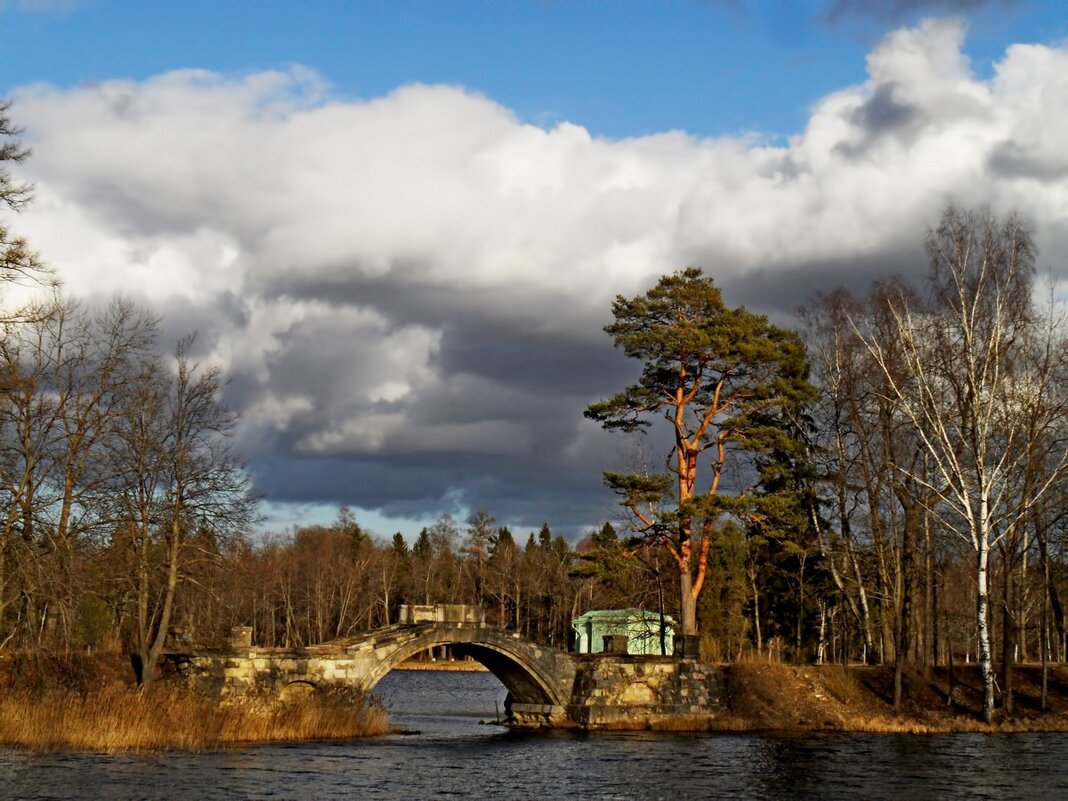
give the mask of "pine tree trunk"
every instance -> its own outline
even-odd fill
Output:
[[[760,602],[755,573],[750,573],[750,584],[752,592],[754,632],[756,641],[757,652],[762,654],[763,646],[763,642],[761,622]]]
[[[819,602],[820,618],[816,663],[819,665],[825,664],[826,656],[826,604],[821,598]]]
[[[692,577],[688,566],[680,565],[680,628],[683,636],[696,636],[698,633],[696,617],[696,601],[692,589]]]
[[[1043,569],[1043,592],[1041,634],[1041,690],[1040,707],[1042,712],[1046,712],[1048,697],[1048,667],[1050,644],[1049,630],[1050,574],[1049,559],[1044,536],[1039,539]]]
[[[909,660],[912,648],[912,622],[914,611],[915,559],[918,507],[914,504],[907,504],[905,510],[901,560],[902,584],[902,598],[895,651],[894,690],[893,702],[895,711],[900,711],[902,699],[902,676],[905,663]]]

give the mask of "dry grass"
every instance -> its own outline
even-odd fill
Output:
[[[855,673],[849,666],[838,664],[830,664],[822,667],[820,671],[824,685],[829,693],[844,704],[856,703],[862,696],[863,689],[860,682]]]
[[[783,665],[783,651],[779,644],[781,642],[776,638],[765,645],[764,649],[758,652],[755,648],[749,647],[743,648],[733,660],[727,660],[734,664],[751,665]]]
[[[282,702],[268,702],[259,698],[239,699],[223,704],[178,688],[164,686],[146,696],[124,686],[109,686],[88,694],[64,691],[0,693],[0,743],[37,750],[80,749],[113,752],[167,749],[201,750],[233,743],[350,738],[388,732],[388,717],[383,709],[347,692],[321,692]]]

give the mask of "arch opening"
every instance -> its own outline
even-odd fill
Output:
[[[367,689],[371,691],[380,680],[402,662],[432,646],[449,645],[458,656],[468,656],[486,667],[501,683],[509,693],[513,702],[519,704],[544,705],[559,705],[563,702],[558,697],[558,692],[549,678],[542,676],[535,667],[527,663],[520,657],[492,643],[473,642],[469,640],[433,637],[419,640],[395,651],[374,674],[368,677]]]
[[[294,700],[305,698],[319,691],[319,685],[313,681],[308,679],[295,679],[287,682],[278,690],[281,699],[285,701]]]
[[[468,656],[481,664],[497,677],[508,691],[514,703],[544,705],[552,705],[558,703],[531,671],[513,658],[500,651],[479,644],[458,644],[453,648],[458,654]]]

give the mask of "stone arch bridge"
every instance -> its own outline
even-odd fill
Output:
[[[230,648],[224,651],[195,651],[170,655],[193,686],[212,694],[225,695],[267,691],[284,693],[295,685],[323,686],[341,684],[371,691],[383,677],[402,662],[433,647],[448,645],[455,654],[472,657],[493,673],[510,692],[509,723],[527,727],[558,726],[650,725],[662,717],[714,715],[721,711],[722,682],[719,671],[691,660],[620,654],[570,654],[525,640],[517,633],[486,626],[480,609],[468,605],[402,606],[402,622],[355,637],[293,650],[253,647],[250,628],[237,628]]]

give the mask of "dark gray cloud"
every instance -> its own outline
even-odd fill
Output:
[[[428,271],[410,263],[377,277],[361,278],[351,269],[307,281],[289,273],[258,287],[264,297],[321,305],[322,312],[304,318],[277,336],[280,347],[266,361],[266,373],[257,377],[239,370],[230,388],[231,403],[245,409],[264,394],[281,398],[308,395],[312,401],[281,428],[256,433],[257,448],[251,462],[258,488],[274,501],[347,503],[395,516],[432,516],[454,503],[493,510],[498,517],[531,527],[547,519],[569,531],[611,515],[615,503],[601,492],[600,472],[612,464],[618,444],[583,419],[584,406],[633,380],[637,368],[612,348],[611,341],[600,329],[609,316],[607,304],[599,311],[576,308],[566,289],[516,292],[505,287],[491,292],[422,285]],[[359,382],[383,380],[382,339],[412,326],[437,333],[433,350],[426,358],[427,378],[417,393],[390,402],[359,396]],[[344,434],[348,422],[383,419],[377,431]],[[336,443],[321,435],[330,428],[341,432]],[[369,331],[360,328],[369,316],[378,321]]]
[[[917,106],[896,98],[897,88],[894,83],[888,83],[877,87],[870,97],[861,104],[852,114],[852,120],[860,127],[874,136],[886,133],[895,133],[912,128],[923,119],[923,114]]]
[[[921,134],[926,119],[921,107],[898,98],[897,85],[893,82],[881,85],[851,113],[850,117],[856,128],[858,136],[853,140],[840,142],[834,151],[848,158],[859,158],[867,156],[880,141],[891,136],[906,148],[916,141]]]
[[[1068,152],[1059,147],[1053,152],[1042,152],[1013,141],[1006,141],[995,146],[988,157],[988,168],[995,174],[1007,179],[1026,178],[1045,183],[1061,183],[1068,179]]]
[[[816,293],[829,291],[841,287],[859,296],[865,295],[877,279],[898,275],[912,281],[922,281],[928,270],[928,258],[923,248],[924,229],[921,223],[902,243],[900,247],[879,252],[772,265],[747,273],[744,279],[728,281],[725,286],[725,293],[732,302],[766,314],[780,325],[796,325],[795,311],[811,300]]]

